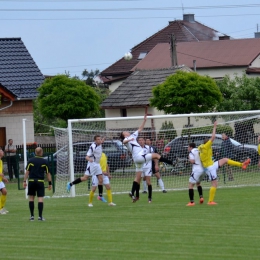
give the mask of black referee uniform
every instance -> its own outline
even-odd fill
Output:
[[[49,173],[48,166],[48,161],[42,157],[36,156],[33,158],[29,159],[28,163],[27,164],[26,170],[29,171],[28,186],[28,195],[31,196],[36,196],[37,193],[37,197],[44,197],[45,193],[44,180],[45,174]]]

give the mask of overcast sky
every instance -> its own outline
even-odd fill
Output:
[[[69,71],[71,75],[80,75],[84,69],[91,70],[99,69],[101,71],[119,59],[133,47],[148,37],[167,26],[169,21],[182,18],[184,14],[191,13],[195,14],[195,20],[235,38],[253,38],[259,24],[260,31],[260,0],[240,0],[236,1],[226,0],[211,1],[207,0],[121,0],[114,1],[100,0],[41,0],[28,1],[24,0],[10,0],[6,1],[0,0],[0,17],[1,25],[0,38],[21,37],[24,43],[38,66],[44,75],[57,75]]]

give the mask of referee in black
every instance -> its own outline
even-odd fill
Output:
[[[35,149],[35,157],[30,159],[29,160],[26,167],[26,172],[24,176],[24,178],[23,187],[26,188],[27,184],[27,177],[28,179],[28,185],[29,207],[31,215],[31,216],[29,220],[32,221],[34,220],[34,199],[37,192],[38,202],[38,209],[39,215],[38,220],[41,221],[45,221],[45,220],[42,215],[43,209],[43,202],[45,193],[44,180],[45,174],[47,174],[47,178],[49,182],[49,186],[48,189],[51,190],[52,186],[51,178],[51,174],[49,172],[48,165],[48,161],[42,157],[43,155],[43,150],[40,146]]]

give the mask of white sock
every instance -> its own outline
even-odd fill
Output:
[[[147,191],[147,186],[146,181],[143,181],[143,191]]]
[[[164,184],[161,178],[159,179],[158,180],[159,185],[162,190],[162,192],[165,188],[164,189]]]

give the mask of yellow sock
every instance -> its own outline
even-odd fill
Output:
[[[92,204],[94,195],[94,192],[92,191],[90,191],[89,198],[89,204]]]
[[[242,163],[228,159],[227,164],[230,165],[240,167],[242,167]]]
[[[2,193],[1,198],[1,208],[4,208],[6,201],[6,195],[3,195]]]
[[[109,204],[110,203],[112,203],[112,194],[111,190],[107,190],[107,195]]]
[[[0,198],[0,211],[2,208],[2,201],[1,203],[2,199],[2,196],[4,195],[1,195]]]
[[[215,201],[214,200],[214,199],[216,191],[216,187],[211,186],[213,187],[210,188],[209,197],[209,202]]]

